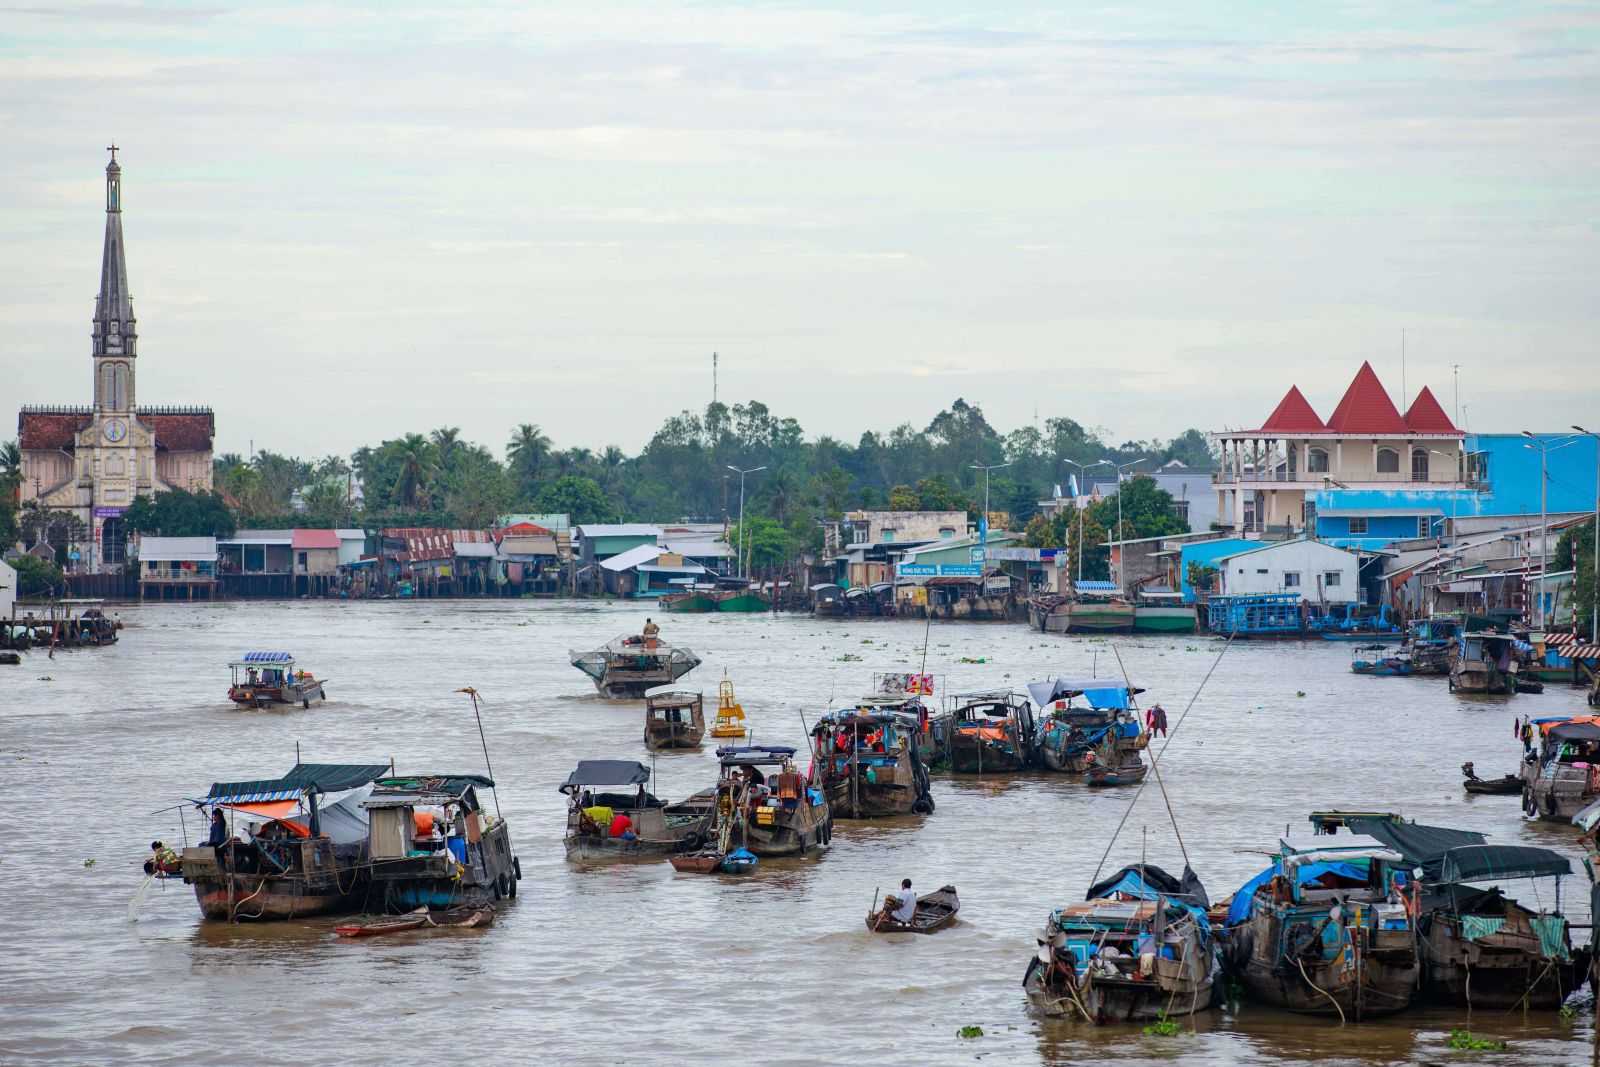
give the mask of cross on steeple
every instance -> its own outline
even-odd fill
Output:
[[[111,154],[111,162],[116,163],[116,152],[118,151],[118,147],[113,143],[106,147]]]

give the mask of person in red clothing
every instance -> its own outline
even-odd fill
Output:
[[[632,831],[633,824],[630,818],[625,814],[618,812],[614,816],[609,826],[609,837],[614,838],[627,839],[632,840],[635,836]]]

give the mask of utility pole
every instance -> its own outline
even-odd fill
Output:
[[[1541,510],[1539,584],[1536,596],[1536,623],[1542,631],[1546,621],[1543,603],[1544,579],[1547,569],[1547,548],[1548,532],[1547,491],[1548,485],[1547,462],[1549,451],[1558,450],[1574,443],[1575,435],[1568,435],[1552,448],[1552,443],[1528,431],[1522,431],[1523,435],[1532,441],[1524,446],[1539,451],[1541,458]]]
[[[990,472],[994,469],[999,469],[1011,465],[1010,461],[988,466],[976,464],[970,464],[972,469],[981,470],[985,473],[985,487],[984,506],[980,531],[980,544],[985,550],[985,563],[987,559],[986,550],[990,503]]]
[[[740,488],[739,513],[741,566],[745,577],[749,578],[748,539],[745,526],[744,506],[745,502],[745,488],[744,481],[745,475],[766,469],[765,466],[744,470],[728,464],[728,469],[740,474]]]
[[[715,405],[718,401],[718,354],[713,351],[713,404]]]
[[[1122,502],[1121,495],[1123,483],[1122,468],[1135,466],[1149,457],[1142,456],[1123,464],[1116,464],[1113,460],[1105,459],[1100,460],[1098,465],[1109,465],[1115,468],[1117,483],[1117,497],[1118,511],[1117,528],[1114,539],[1118,541],[1122,540]],[[1124,569],[1120,561],[1121,554],[1119,551],[1119,563],[1115,579],[1119,592],[1122,588],[1122,573]]]
[[[1595,512],[1591,537],[1593,549],[1593,557],[1591,577],[1591,627],[1589,635],[1591,645],[1600,643],[1600,433],[1589,431],[1580,426],[1574,425],[1573,429],[1586,436],[1593,438],[1596,442],[1596,477]]]

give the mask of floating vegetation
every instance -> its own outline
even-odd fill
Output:
[[[1472,1037],[1470,1031],[1462,1029],[1452,1029],[1449,1044],[1450,1049],[1478,1051],[1502,1051],[1508,1049],[1508,1043],[1503,1040],[1477,1039]]]
[[[1161,1011],[1156,1022],[1143,1028],[1143,1033],[1148,1036],[1155,1036],[1168,1037],[1175,1036],[1182,1032],[1182,1028],[1178,1021],[1168,1016],[1167,1012]]]
[[[838,662],[859,662],[863,661],[863,657],[850,653],[845,653],[836,658]]]
[[[92,869],[96,864],[96,860],[92,858],[87,858],[83,860],[83,865],[84,869]]]
[[[984,1036],[984,1032],[981,1026],[973,1025],[967,1025],[961,1027],[957,1032],[957,1036],[964,1039],[969,1039],[978,1038]]]
[[[986,658],[976,658],[963,656],[959,658],[958,662],[966,664],[983,664],[987,662]]]

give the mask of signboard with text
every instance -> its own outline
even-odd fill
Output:
[[[92,508],[92,518],[113,518],[121,516],[128,508],[119,506],[96,506]]]
[[[981,577],[983,569],[979,564],[946,564],[938,565],[916,564],[901,564],[896,566],[896,575],[902,577]]]

